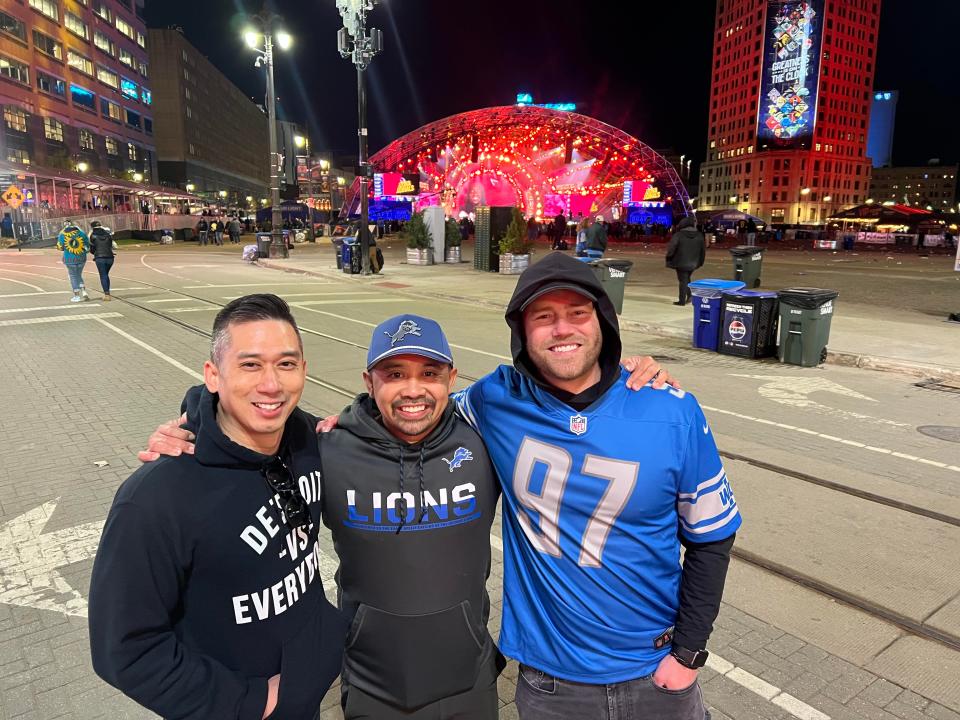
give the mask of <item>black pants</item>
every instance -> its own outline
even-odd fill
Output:
[[[110,285],[109,272],[114,263],[114,257],[105,257],[103,258],[96,258],[95,263],[97,267],[103,292],[108,295],[110,294]]]
[[[693,270],[683,270],[678,268],[676,271],[678,282],[678,298],[680,303],[686,303],[690,301],[692,296],[688,286],[691,280]]]

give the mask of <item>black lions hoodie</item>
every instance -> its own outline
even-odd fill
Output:
[[[343,682],[396,707],[409,711],[473,688],[481,680],[493,683],[504,662],[486,628],[491,606],[485,585],[490,570],[490,531],[500,490],[481,438],[447,406],[435,430],[419,444],[408,444],[390,434],[380,421],[378,407],[366,393],[341,413],[336,430],[319,436],[324,480],[323,520],[331,530],[340,565],[337,576],[341,609],[355,615],[347,640]]]
[[[90,581],[89,622],[93,667],[99,676],[150,710],[167,718],[260,720],[265,709],[268,678],[280,672],[279,703],[270,720],[311,718],[340,669],[347,621],[325,598],[319,571],[315,529],[288,530],[260,469],[269,458],[235,443],[222,433],[215,420],[217,396],[195,388],[188,395],[196,441],[196,454],[165,458],[141,467],[119,488],[105,525]],[[296,409],[286,423],[280,453],[296,477],[317,525],[320,505],[320,468],[313,417]]]

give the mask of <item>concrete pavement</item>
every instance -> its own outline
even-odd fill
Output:
[[[960,273],[952,273],[952,258],[945,255],[928,257],[880,252],[842,253],[771,250],[765,254],[762,290],[792,286],[814,286],[840,290],[829,343],[828,363],[878,370],[889,370],[960,383],[960,324],[946,321],[949,312],[960,312]],[[505,307],[517,278],[475,271],[472,267],[473,244],[465,244],[460,265],[439,264],[429,267],[406,265],[403,243],[395,236],[380,241],[387,261],[382,273],[373,277],[347,276],[336,269],[334,252],[329,238],[318,239],[317,243],[297,245],[290,258],[258,261],[266,267],[318,276],[348,277],[358,282],[402,284],[397,290],[425,297],[453,299],[498,308]],[[663,246],[615,245],[607,256],[631,260],[636,264],[628,279],[621,322],[634,329],[660,336],[691,339],[691,308],[671,305],[677,294],[673,271],[663,268]],[[729,278],[731,271],[729,253],[724,249],[710,249],[705,267],[696,273],[695,279],[708,277]],[[545,247],[537,246],[534,261],[550,251]]]

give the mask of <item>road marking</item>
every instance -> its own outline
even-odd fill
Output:
[[[711,670],[729,679],[788,712],[800,720],[830,720],[830,716],[825,714],[775,686],[733,664],[721,657],[711,653],[708,657],[706,664]]]
[[[140,263],[145,267],[160,274],[168,276],[177,278],[183,280],[190,280],[190,278],[186,278],[175,274],[166,272],[158,269],[152,266],[146,262],[147,255],[145,254],[140,256]]]
[[[841,444],[849,445],[873,452],[887,455],[929,466],[933,466],[960,473],[960,466],[948,465],[934,461],[880,447],[865,445],[860,448],[861,444],[841,438],[807,429],[776,422],[772,423],[766,420],[723,409],[710,406],[703,404],[702,409],[713,412],[767,425],[772,425],[780,428],[802,433]]]
[[[59,502],[59,497],[14,518],[0,526],[0,603],[60,612],[72,616],[87,617],[87,604],[82,594],[73,588],[58,572],[57,568],[95,557],[104,521],[92,522],[48,533],[43,531]]]
[[[194,301],[194,298],[175,298],[171,299],[161,299],[147,300],[146,302],[151,304],[160,303],[168,303],[187,302]]]
[[[209,312],[212,311],[218,311],[222,309],[219,305],[211,305],[211,306],[184,308],[176,308],[165,311],[171,313],[183,313],[205,311]]]
[[[26,282],[0,276],[0,280],[8,282],[25,286],[35,290],[39,292],[43,292],[43,288]]]
[[[340,296],[374,295],[379,293],[367,291],[331,291],[327,292],[299,293],[284,293],[280,294],[282,298],[303,297],[319,297],[335,295]],[[222,299],[231,300],[236,299],[243,296],[237,295],[222,296]]]
[[[23,325],[42,324],[60,322],[85,320],[105,318],[116,318],[123,317],[120,313],[112,312],[107,313],[74,315],[54,316],[8,320],[0,321],[0,327]]]
[[[165,361],[175,367],[183,371],[198,381],[203,382],[203,376],[157,349],[129,334],[112,324],[102,319],[105,315],[100,316],[90,316],[94,319],[98,321],[103,325],[121,336]],[[117,318],[122,316],[114,314]]]
[[[27,293],[7,294],[0,295],[0,299],[12,298],[29,297],[40,295],[69,294],[72,291],[66,290],[60,290],[56,291],[44,291]]]
[[[290,303],[294,307],[319,314],[325,315],[333,318],[351,322],[373,328],[378,326],[377,324],[325,311],[313,309],[300,302]],[[466,346],[450,343],[451,348],[467,351],[505,361],[512,361],[511,357],[506,356]]]
[[[326,305],[349,304],[395,303],[408,302],[412,302],[414,298],[380,297],[381,298],[340,299],[305,301],[301,301],[297,303],[297,307],[303,307],[309,305]]]
[[[314,285],[332,285],[335,283],[329,282],[312,281],[294,282],[274,282],[267,281],[260,283],[219,284],[183,286],[183,289],[203,289],[226,288],[261,287],[267,286],[272,287]]]
[[[99,303],[94,302],[90,303],[78,303],[71,305],[45,306],[22,308],[4,309],[0,309],[0,313],[6,314],[11,313],[54,310],[87,309],[101,306]]]
[[[34,277],[38,277],[55,281],[61,281],[61,277],[54,277],[47,275],[25,271],[19,270],[6,269],[5,272],[26,275]],[[53,270],[56,268],[48,268],[45,266],[30,266],[33,267],[38,267],[44,269],[49,269]]]

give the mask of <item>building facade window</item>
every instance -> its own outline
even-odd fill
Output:
[[[96,96],[88,90],[74,84],[70,84],[71,99],[74,105],[91,111],[96,113]]]
[[[119,105],[110,101],[105,98],[101,98],[101,113],[103,117],[120,122],[122,121],[122,110]]]
[[[21,133],[27,133],[27,115],[22,109],[14,106],[5,106],[3,112],[5,124],[8,128]]]
[[[138,153],[137,152],[137,146],[132,143],[128,143],[128,156],[131,161],[136,161]]]
[[[107,152],[110,155],[115,156],[119,155],[119,146],[117,140],[111,137],[105,137],[105,144]]]
[[[29,69],[27,65],[6,57],[0,56],[0,76],[4,76],[21,83],[29,85]]]
[[[109,23],[112,21],[112,13],[104,0],[95,0],[93,9],[94,13],[102,19]]]
[[[32,34],[34,46],[36,50],[59,61],[63,61],[63,52],[62,45],[53,38],[44,34],[37,30],[33,30]]]
[[[152,94],[150,90],[145,88],[141,88],[141,100],[143,104],[148,106],[152,104]]]
[[[153,134],[153,123],[151,118],[146,118],[146,116],[143,120],[144,126],[144,132],[148,134]]]
[[[124,64],[133,69],[135,69],[135,60],[132,54],[128,51],[121,47],[119,50],[119,60]]]
[[[141,115],[138,113],[129,109],[125,109],[126,119],[126,124],[131,127],[138,129],[142,128],[141,127]]]
[[[135,40],[135,32],[132,26],[119,16],[115,17],[115,25],[116,29],[131,40]]]
[[[97,48],[111,56],[115,56],[115,48],[114,44],[107,35],[97,30],[94,34],[94,44]]]
[[[89,40],[89,31],[87,26],[79,17],[68,11],[65,11],[64,16],[64,26],[70,31],[79,37],[85,40]]]
[[[93,77],[94,71],[94,65],[90,59],[72,50],[68,49],[67,54],[67,62],[69,66]]]
[[[44,134],[46,139],[63,143],[63,126],[61,122],[53,118],[47,117],[44,120]]]
[[[138,64],[138,68],[141,75],[145,78],[149,76],[147,63],[139,59]]]
[[[29,0],[29,6],[44,15],[56,21],[59,21],[59,12],[57,4],[55,0]]]
[[[7,150],[7,162],[20,163],[26,165],[30,165],[30,160],[29,153],[23,149],[9,147]]]
[[[66,92],[66,86],[64,81],[41,71],[37,71],[37,86],[40,91],[61,98],[65,98]]]
[[[23,42],[26,42],[27,37],[25,24],[18,19],[4,12],[0,11],[0,32],[7,34]]]
[[[137,84],[131,80],[125,77],[121,77],[121,81],[120,86],[122,95],[130,99],[135,100],[139,100],[139,90]]]
[[[97,66],[97,78],[105,84],[116,89],[119,85],[119,78],[118,74],[103,66]]]
[[[93,133],[88,130],[80,128],[79,131],[79,144],[81,149],[90,150],[95,150],[95,138]]]
[[[141,32],[137,31],[136,36],[136,41],[138,45],[142,48],[146,48],[145,36]]]

